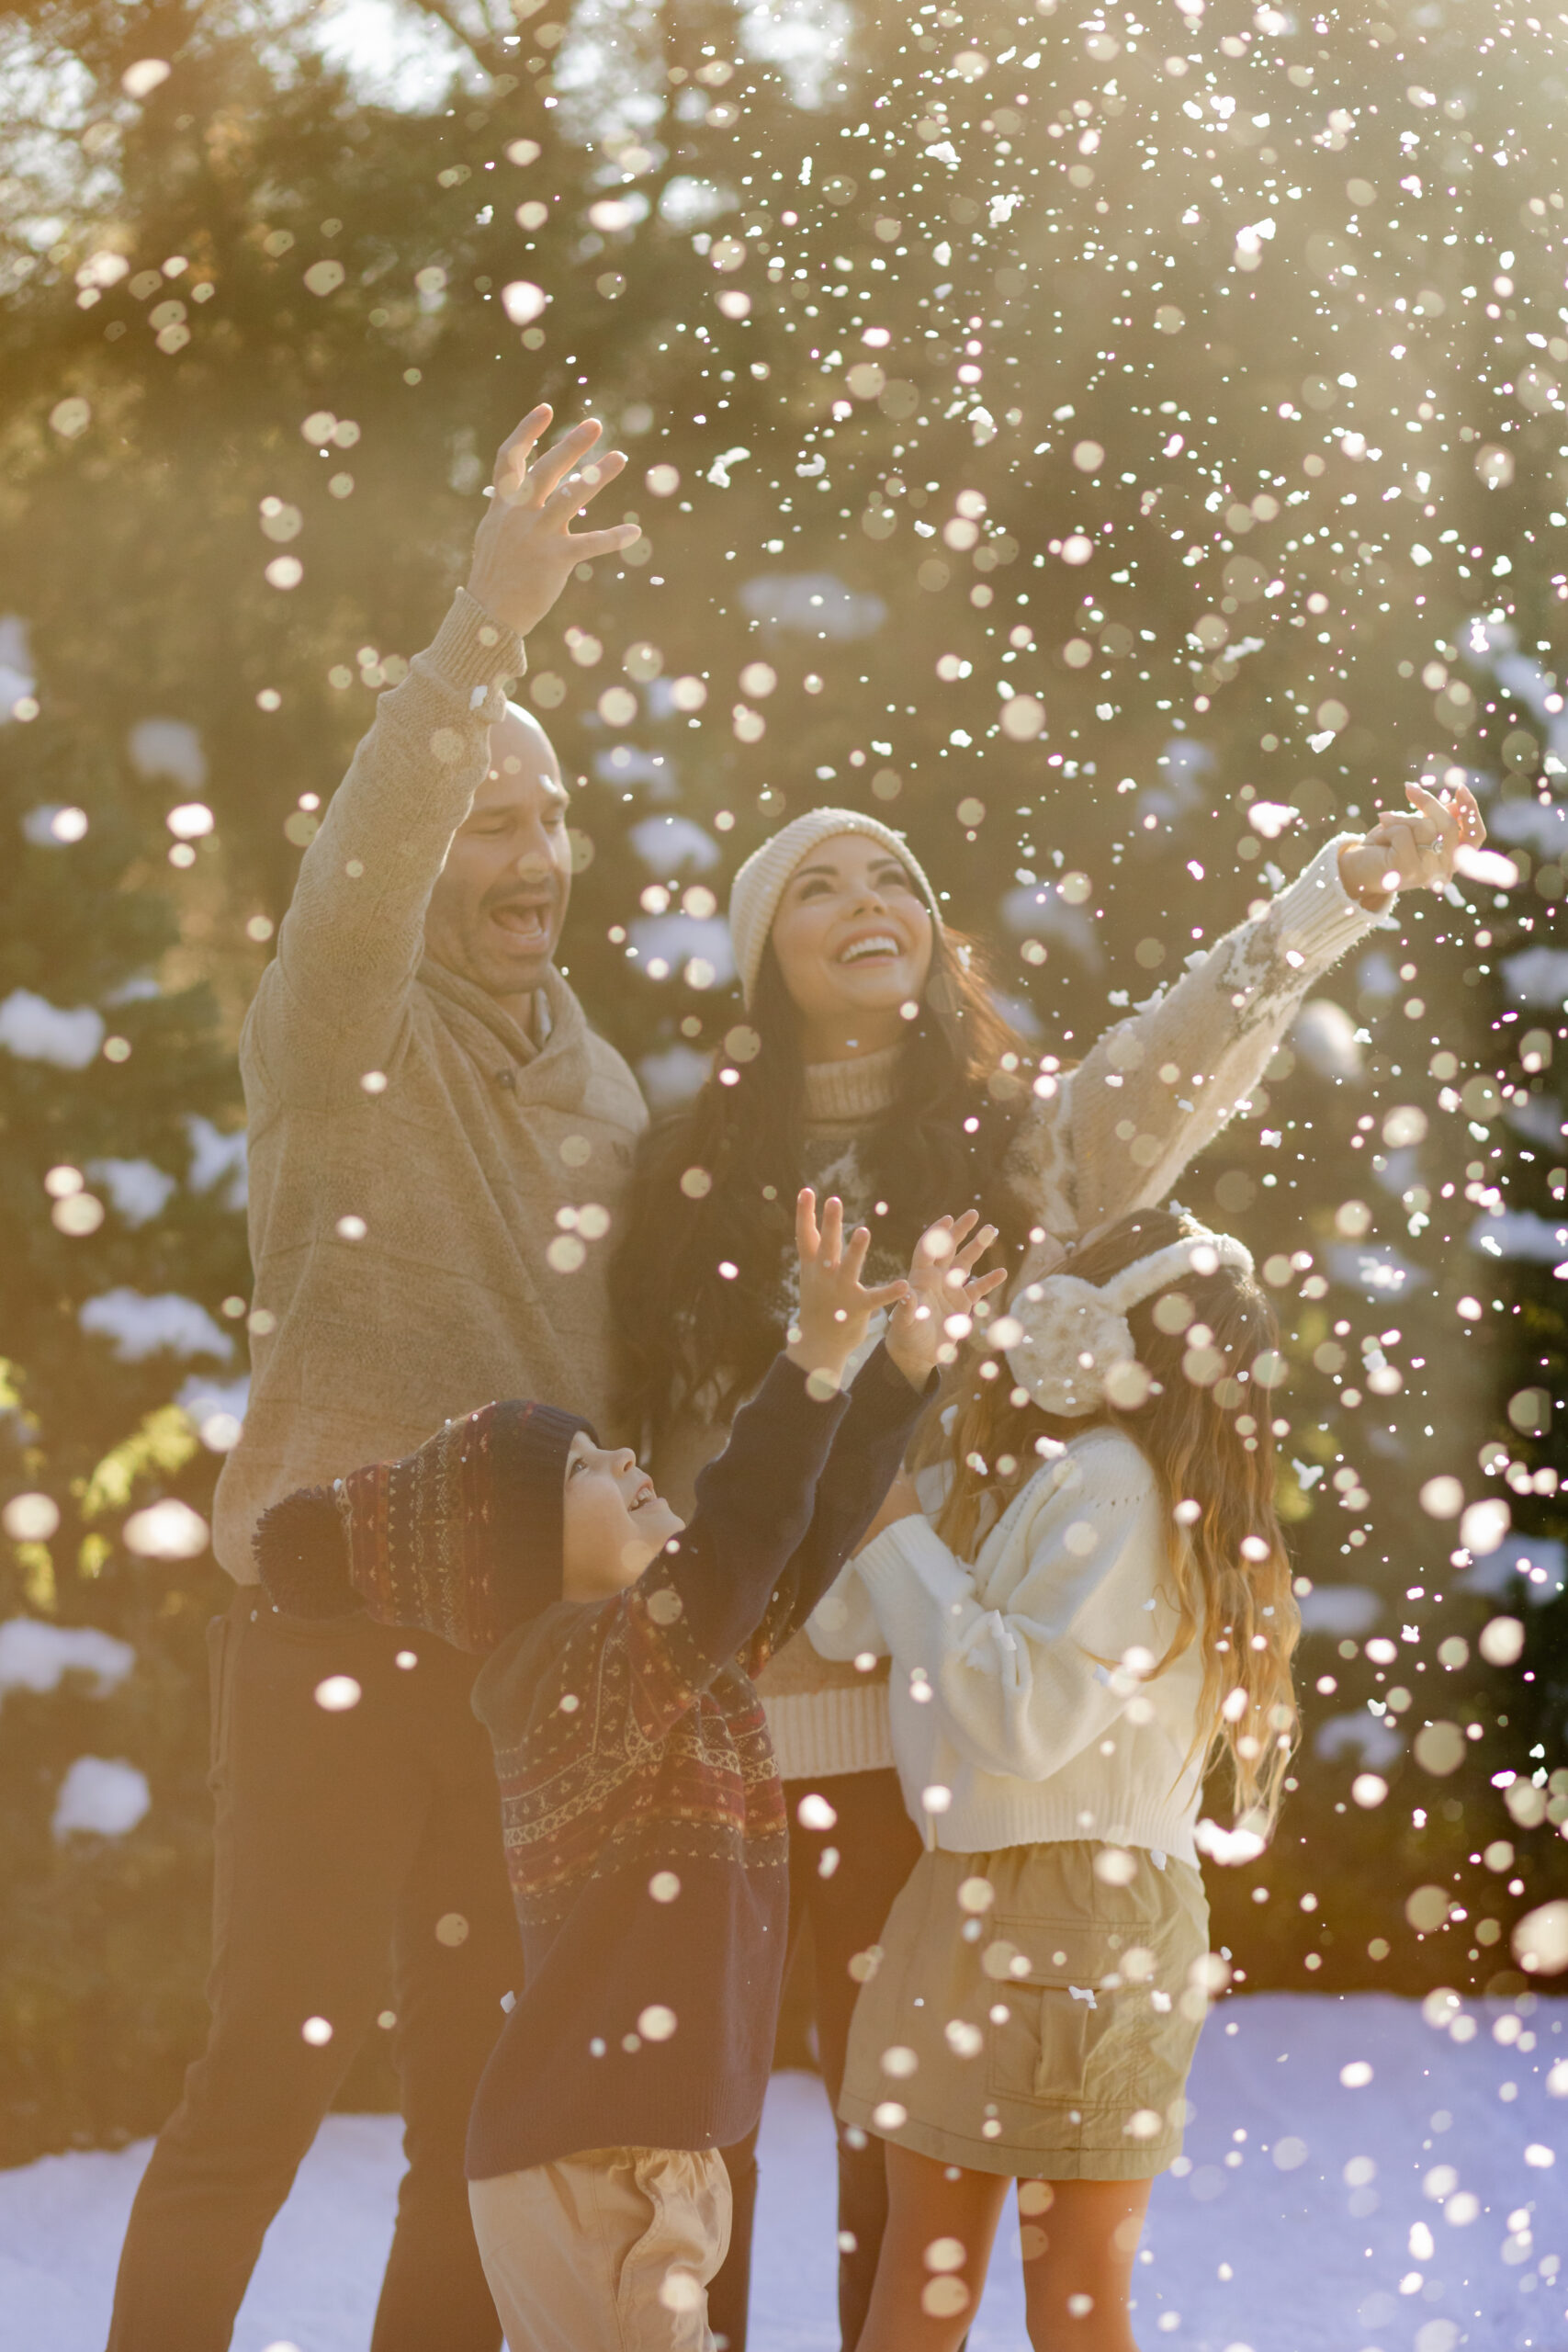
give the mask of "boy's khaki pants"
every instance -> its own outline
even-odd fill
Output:
[[[719,2153],[612,2147],[586,2152],[520,2172],[469,2183],[470,2210],[484,2271],[503,2325],[509,2352],[716,2352],[707,2320],[706,2287],[724,2259],[730,2233],[731,2202],[728,2175]]]

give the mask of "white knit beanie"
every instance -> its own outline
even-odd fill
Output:
[[[731,886],[728,917],[735,961],[746,1004],[750,1006],[779,902],[792,876],[808,853],[824,841],[846,833],[868,836],[883,844],[908,870],[940,929],[943,920],[932,884],[903,838],[873,816],[838,807],[811,809],[790,822],[744,861]]]

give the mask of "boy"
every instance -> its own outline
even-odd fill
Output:
[[[742,2139],[760,2115],[770,2062],[787,1919],[787,1838],[782,1790],[751,1675],[807,1618],[865,1531],[897,1469],[931,1381],[945,1314],[968,1306],[1004,1277],[971,1275],[990,1230],[969,1238],[975,1215],[931,1229],[905,1283],[862,1287],[868,1232],[843,1239],[840,1204],[797,1203],[800,1287],[795,1335],[735,1425],[727,1452],[702,1475],[693,1523],[684,1528],[627,1453],[603,1450],[581,1418],[535,1403],[496,1404],[448,1425],[412,1456],[287,1498],[261,1522],[257,1566],[278,1607],[315,1616],[356,1606],[487,1656],[473,1697],[494,1747],[508,1862],[523,1936],[525,1981],[482,2077],[471,2120],[467,2164],[477,2240],[512,2352],[712,2352],[705,2292],[728,2242],[729,2192],[719,2148]],[[840,1382],[874,1311],[894,1306],[888,1335],[846,1396]]]

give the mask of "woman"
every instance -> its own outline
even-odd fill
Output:
[[[1258,919],[1228,933],[1161,999],[1108,1031],[1076,1071],[1033,1073],[1024,1043],[996,1012],[972,945],[944,923],[937,893],[906,842],[873,816],[840,808],[809,810],[761,846],[737,874],[728,911],[746,1014],[693,1103],[649,1136],[615,1282],[630,1364],[629,1402],[663,1492],[682,1509],[697,1469],[720,1448],[728,1419],[764,1370],[789,1315],[790,1206],[801,1183],[836,1192],[874,1235],[872,1278],[896,1273],[938,1212],[973,1203],[994,1219],[1007,1261],[1161,1200],[1253,1087],[1309,988],[1381,920],[1396,888],[1448,882],[1459,849],[1484,838],[1478,809],[1463,786],[1446,800],[1410,786],[1411,811],[1326,845]],[[886,1666],[830,1665],[799,1635],[760,1683],[790,1803],[795,1920],[812,1922],[820,2064],[836,2109],[852,2004],[890,1904],[920,1849],[899,1795],[888,1726]],[[840,2318],[846,2346],[855,2345],[869,2301],[887,2204],[880,2145],[840,2132]],[[755,2162],[732,2152],[736,2212],[730,2256],[709,2297],[713,2326],[742,2352]]]

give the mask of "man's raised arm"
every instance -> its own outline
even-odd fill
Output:
[[[469,576],[431,646],[413,659],[406,681],[385,694],[304,859],[277,949],[254,1009],[254,1040],[263,1053],[303,1033],[324,1051],[339,1041],[369,1067],[394,1044],[409,990],[422,959],[425,913],[454,834],[463,822],[491,760],[489,729],[503,714],[506,683],[525,668],[524,639],[552,607],[577,563],[620,550],[639,535],[634,524],[573,534],[570,524],[626,463],[618,452],[590,458],[603,428],[586,420],[530,465],[552,411],[541,405],[525,417],[498,453],[490,503],[476,537]]]

